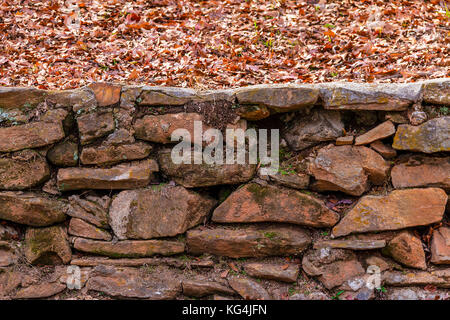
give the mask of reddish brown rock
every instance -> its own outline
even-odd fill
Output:
[[[21,108],[28,106],[34,106],[45,100],[46,92],[47,91],[34,88],[20,87],[0,87],[0,108],[8,110],[8,109]]]
[[[118,165],[109,169],[97,168],[71,168],[59,169],[57,177],[57,182],[59,190],[64,191],[86,189],[133,189],[143,187],[148,185],[152,178],[152,173],[158,170],[158,166],[155,160],[148,159],[138,162],[134,162]]]
[[[108,218],[108,211],[111,200],[108,196],[101,197],[87,196],[84,200],[77,195],[73,195],[68,198],[69,200],[69,207],[67,211],[67,215],[84,220],[92,224],[101,228],[109,229]]]
[[[268,108],[264,106],[260,105],[241,105],[236,111],[239,116],[244,119],[246,119],[252,121],[257,121],[266,118],[270,116],[270,112]]]
[[[299,189],[307,189],[309,185],[310,180],[310,176],[307,174],[288,171],[286,172],[278,172],[275,174],[269,174],[267,175],[261,174],[261,170],[260,168],[258,174],[261,179],[273,182],[275,184],[283,186],[290,188]]]
[[[351,195],[359,196],[365,192],[369,186],[369,181],[375,184],[383,184],[387,178],[387,175],[390,168],[388,164],[379,154],[372,150],[363,146],[339,146],[329,145],[320,149],[317,155],[311,162],[309,166],[310,173],[315,177],[316,181],[312,187],[320,191],[341,191]]]
[[[344,145],[352,145],[354,140],[354,136],[346,136],[344,137],[340,137],[336,139],[336,144],[337,146]]]
[[[143,274],[139,269],[129,268],[117,268],[113,267],[99,266],[94,269],[86,285],[88,290],[102,292],[108,295],[124,299],[136,298],[154,300],[173,300],[181,291],[180,281],[173,279],[162,279],[155,275]]]
[[[177,183],[187,188],[212,186],[226,184],[237,184],[249,181],[254,175],[256,171],[256,165],[248,164],[212,164],[210,165],[205,163],[199,164],[174,164],[171,157],[171,149],[159,151],[159,156],[158,160],[160,165],[161,171],[172,179]]]
[[[376,151],[383,156],[383,157],[388,159],[393,158],[397,155],[397,152],[391,146],[385,145],[382,141],[378,140],[370,144],[370,147]]]
[[[93,90],[96,99],[99,107],[101,107],[118,104],[120,100],[121,86],[105,83],[91,83],[88,87]]]
[[[246,300],[270,300],[271,298],[267,291],[259,284],[256,282],[247,278],[235,276],[228,279],[228,282],[233,289],[243,298]]]
[[[184,296],[195,297],[202,297],[207,296],[218,293],[219,294],[233,295],[236,293],[231,289],[225,285],[215,281],[211,281],[200,279],[194,280],[183,280],[182,284],[183,292]]]
[[[392,135],[395,133],[395,128],[394,124],[390,121],[386,121],[372,129],[360,136],[356,137],[355,141],[355,145],[366,145],[378,140],[383,139]]]
[[[354,250],[363,250],[378,249],[383,248],[387,245],[385,240],[325,240],[323,241],[318,241],[314,242],[314,249],[331,248],[349,249]]]
[[[435,118],[430,120],[418,126],[406,125],[402,125],[398,126],[392,147],[398,150],[407,150],[428,153],[441,152],[450,151],[450,116],[445,116],[447,117]]]
[[[64,228],[60,226],[50,226],[52,227],[40,228],[28,228],[25,235],[26,248],[25,249],[25,255],[29,263],[39,265],[44,265],[67,264],[71,259],[71,249],[68,240],[67,234]]]
[[[46,197],[33,193],[11,192],[0,192],[0,219],[8,220],[13,222],[33,226],[46,226],[64,221],[66,218],[67,207],[65,202]]]
[[[41,184],[50,178],[50,170],[44,157],[43,157],[38,153],[32,150],[24,150],[19,152],[14,153],[7,157],[0,157],[0,189],[9,190],[22,190]]]
[[[47,157],[52,164],[56,166],[62,167],[66,167],[75,166],[78,164],[79,155],[78,154],[78,146],[76,143],[69,141],[65,141],[56,145],[50,149],[47,153]]]
[[[414,157],[407,163],[400,164],[394,166],[391,172],[393,186],[396,188],[419,187],[439,187],[450,191],[450,157],[440,158]]]
[[[353,233],[375,232],[386,230],[397,230],[417,226],[427,225],[441,221],[444,213],[448,197],[442,189],[434,188],[418,189],[396,190],[385,196],[364,196],[359,201],[341,220],[333,229],[333,236],[342,236]]]
[[[76,218],[72,218],[70,221],[68,232],[71,235],[85,238],[101,240],[110,241],[112,240],[112,235],[108,232],[93,225],[88,223],[83,220]]]
[[[273,280],[291,283],[296,281],[298,276],[299,270],[299,265],[289,264],[284,265],[280,264],[254,263],[249,263],[244,266],[244,269],[248,275],[253,277]]]
[[[139,105],[151,106],[172,105],[183,105],[193,100],[198,99],[197,91],[192,89],[187,88],[173,87],[152,87],[146,86],[142,88],[142,92],[137,101]]]
[[[149,155],[152,148],[149,144],[142,142],[137,142],[137,143],[121,145],[109,145],[103,144],[99,146],[91,147],[87,147],[83,148],[81,155],[81,162],[86,165],[107,165],[114,164],[125,161],[139,160],[145,158]]]
[[[442,79],[435,79],[424,82],[423,91],[423,100],[428,103],[433,104],[443,105],[450,106],[450,78],[444,78]]]
[[[18,259],[18,257],[16,254],[14,247],[9,243],[5,241],[0,241],[0,267],[6,267],[16,263]]]
[[[80,238],[75,238],[73,242],[74,249],[81,251],[114,258],[132,258],[147,257],[155,255],[159,255],[168,256],[184,252],[185,246],[183,242],[160,240],[129,240],[114,242],[116,243]]]
[[[382,279],[385,284],[389,286],[432,286],[440,288],[450,288],[450,269],[443,269],[429,272],[425,271],[412,272],[388,271],[383,274]]]
[[[45,283],[31,285],[25,288],[18,290],[14,297],[16,299],[41,299],[50,297],[55,295],[65,290],[67,285],[60,283],[56,282],[50,283],[45,282]]]
[[[383,253],[392,257],[393,259],[402,264],[409,267],[416,268],[424,270],[427,267],[425,257],[425,253],[423,249],[423,245],[421,240],[409,232],[407,231],[402,232],[396,237],[389,242],[387,246],[383,251]]]
[[[116,236],[120,239],[147,239],[172,236],[183,233],[188,229],[200,224],[206,217],[215,205],[216,201],[208,197],[186,189],[180,186],[173,187],[168,185],[159,185],[146,189],[127,191],[123,191],[116,196],[112,202],[109,213],[110,224]]]
[[[60,140],[65,136],[63,128],[61,123],[45,122],[34,122],[27,124],[2,128],[0,128],[0,152],[10,152],[30,148],[35,148],[49,145]]]
[[[194,254],[208,253],[220,256],[220,255],[234,258],[245,257],[257,257],[272,256],[295,255],[304,251],[311,242],[311,240],[308,233],[302,229],[295,227],[276,226],[272,227],[265,227],[254,226],[246,228],[239,228],[235,229],[219,228],[210,229],[200,228],[187,231],[187,244],[190,252]]]
[[[78,116],[77,120],[80,137],[80,141],[82,145],[87,144],[98,138],[106,135],[114,131],[115,125],[112,112],[97,112]]]
[[[244,222],[277,222],[290,223],[315,227],[327,227],[335,225],[339,220],[339,215],[326,207],[323,202],[311,196],[295,190],[271,186],[269,185],[265,186],[254,183],[250,183],[238,189],[234,192],[214,211],[212,219],[215,222],[227,223]]]
[[[434,229],[431,244],[431,262],[435,264],[450,264],[450,228],[446,227],[441,227],[435,230]]]

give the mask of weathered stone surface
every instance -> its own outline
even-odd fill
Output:
[[[448,197],[442,189],[434,188],[418,189],[396,190],[385,196],[365,196],[361,198],[354,208],[349,211],[333,229],[333,236],[341,236],[353,233],[375,232],[386,230],[396,230],[410,227],[427,225],[441,221],[444,213]]]
[[[289,264],[284,265],[278,264],[256,263],[249,263],[244,266],[244,269],[248,275],[253,277],[273,280],[291,283],[296,281],[298,276],[299,270],[299,265]]]
[[[131,189],[143,187],[149,184],[151,180],[153,172],[158,171],[158,166],[156,161],[150,159],[137,162],[125,163],[108,169],[98,168],[71,168],[59,169],[57,177],[58,188],[62,191],[86,189]]]
[[[298,254],[305,250],[311,242],[311,240],[308,233],[301,228],[280,226],[264,227],[254,226],[256,227],[240,228],[235,229],[219,228],[210,229],[200,228],[187,231],[187,244],[190,252],[194,254],[210,253],[210,254],[227,256],[233,258],[293,255]]]
[[[181,186],[174,187],[167,185],[160,185],[147,189],[127,191],[123,191],[116,196],[112,202],[109,214],[110,224],[116,236],[120,239],[147,239],[172,236],[183,233],[188,229],[200,224],[206,217],[215,205],[216,201],[208,197],[186,189]]]
[[[67,264],[71,258],[71,250],[66,231],[62,226],[52,226],[51,227],[39,228],[28,228],[25,235],[25,240],[26,244],[25,251],[25,255],[29,263],[33,264],[42,265]]]
[[[119,103],[120,99],[121,86],[117,85],[110,84],[104,83],[93,83],[88,86],[94,93],[99,107],[102,107],[112,105]]]
[[[142,88],[142,92],[137,101],[139,105],[149,106],[164,105],[183,105],[193,100],[198,99],[196,90],[186,88],[170,87],[146,87],[148,86]]]
[[[431,291],[420,288],[390,288],[387,294],[387,299],[390,300],[446,300],[450,299],[450,292],[447,290],[435,290]]]
[[[218,293],[219,294],[233,295],[236,293],[227,286],[218,282],[199,279],[195,280],[183,280],[182,284],[183,292],[184,296],[195,297],[202,297],[207,296]]]
[[[111,200],[109,197],[105,196],[103,198],[91,196],[87,196],[84,200],[77,195],[73,195],[68,198],[69,200],[69,207],[66,213],[67,215],[84,220],[98,227],[108,229],[110,228],[108,221],[108,210]]]
[[[181,286],[180,281],[173,279],[161,279],[156,276],[148,275],[144,274],[137,269],[129,268],[119,268],[102,266],[98,266],[93,270],[89,279],[86,285],[89,290],[103,292],[111,296],[128,299],[133,298],[137,298],[155,300],[165,300],[174,299],[181,291]]]
[[[265,186],[254,183],[250,183],[234,191],[214,212],[212,218],[214,222],[226,223],[245,222],[277,222],[290,223],[315,227],[327,227],[335,225],[339,220],[339,215],[326,207],[322,201],[308,195],[295,190],[267,185]]]
[[[5,241],[0,241],[0,267],[5,267],[9,266],[13,264],[18,260],[18,256],[16,254],[14,249],[11,244]]]
[[[98,138],[106,135],[114,131],[115,125],[113,116],[113,112],[93,112],[95,113],[85,114],[77,117],[77,120],[80,137],[80,143],[83,145],[87,144]]]
[[[394,158],[397,154],[396,150],[391,147],[392,146],[386,145],[382,142],[383,141],[378,140],[373,142],[370,145],[370,147],[376,151],[385,158],[390,159],[390,158]]]
[[[122,129],[117,129],[106,138],[104,143],[105,145],[109,145],[116,146],[126,144],[133,144],[135,143],[135,139],[131,132],[129,130],[121,128]]]
[[[0,224],[0,240],[18,240],[19,238],[19,233],[17,229],[17,228],[12,227],[12,226]]]
[[[65,135],[61,123],[45,122],[34,122],[27,124],[2,128],[0,128],[0,152],[9,152],[16,151],[28,148],[35,148],[49,145],[62,139]]]
[[[365,262],[367,266],[371,266],[371,265],[379,267],[381,272],[388,270],[397,269],[399,270],[403,268],[395,262],[389,258],[377,255],[371,255],[373,256],[368,256],[365,260]]]
[[[72,90],[54,91],[50,91],[46,100],[52,104],[56,105],[58,107],[68,107],[73,108],[74,113],[78,113],[92,111],[97,107],[97,103],[94,92],[88,87],[83,87],[76,89]]]
[[[76,238],[73,242],[74,249],[81,251],[114,258],[131,258],[148,257],[159,254],[159,255],[168,256],[184,252],[185,246],[183,242],[160,240],[129,240],[114,242],[116,243],[80,238]]]
[[[387,245],[385,240],[324,240],[322,241],[318,241],[314,243],[314,249],[331,248],[349,249],[354,250],[366,250],[383,248]]]
[[[435,230],[434,229],[431,244],[431,262],[435,264],[450,264],[450,228],[446,227],[441,227]]]
[[[399,150],[408,150],[427,153],[450,151],[450,116],[436,118],[428,121],[419,126],[405,125],[399,125],[395,134],[393,144],[393,148]]]
[[[85,238],[101,240],[110,241],[112,240],[112,235],[108,232],[84,221],[84,220],[76,218],[72,218],[70,221],[68,232],[71,235]]]
[[[364,145],[369,144],[375,141],[386,138],[395,134],[395,128],[394,124],[390,121],[388,120],[379,125],[360,136],[356,137],[355,141],[355,145]]]
[[[0,219],[8,220],[13,222],[33,226],[45,226],[64,221],[66,217],[65,213],[67,210],[65,202],[46,197],[33,193],[11,192],[0,192]]]
[[[12,154],[8,157],[0,157],[0,189],[9,190],[23,190],[40,184],[50,178],[50,170],[44,157],[43,157],[33,150],[23,150]]]
[[[158,162],[159,162],[161,171],[172,179],[177,183],[187,188],[212,186],[226,184],[238,184],[249,181],[254,175],[256,171],[256,165],[248,164],[212,164],[210,165],[205,163],[199,164],[174,164],[171,157],[171,150],[166,149],[159,152]]]
[[[277,172],[276,174],[262,175],[259,170],[259,177],[267,181],[266,177],[270,181],[274,182],[276,184],[287,187],[297,189],[305,189],[309,186],[310,176],[304,173],[290,172],[284,173]]]
[[[443,79],[437,79],[431,80],[424,82],[423,91],[423,101],[427,103],[434,104],[450,106],[450,78],[445,78]]]
[[[136,138],[148,141],[160,143],[176,143],[179,141],[171,141],[171,136],[174,131],[178,129],[185,129],[190,135],[190,139],[187,138],[183,141],[193,141],[194,133],[194,121],[203,121],[203,116],[196,113],[175,113],[177,114],[147,115],[141,119],[137,119],[134,125],[135,135]],[[203,128],[203,130],[207,130],[209,128]]]
[[[411,272],[408,273],[395,271],[388,271],[383,274],[382,279],[386,285],[395,286],[428,286],[426,285],[434,286],[440,288],[450,288],[450,269],[442,269],[429,272],[425,271]]]
[[[312,188],[321,191],[341,191],[348,194],[358,196],[364,193],[369,187],[369,181],[375,184],[383,184],[387,178],[387,176],[390,166],[379,154],[372,150],[363,146],[340,146],[328,145],[318,151],[317,156],[309,163],[309,170],[316,180]]]
[[[346,281],[364,273],[364,269],[354,254],[354,253],[348,250],[323,248],[319,250],[313,250],[304,255],[302,262],[302,269],[309,275],[314,276],[318,276],[319,281],[321,281],[327,289],[331,289],[342,284]]]
[[[310,114],[305,116],[300,114],[294,118],[287,124],[287,128],[283,132],[283,137],[292,149],[298,151],[317,144],[321,142],[334,140],[343,135],[344,124],[342,122],[340,113],[336,111],[330,111],[314,109]]]
[[[289,300],[309,300],[307,301],[316,300],[330,300],[332,299],[325,294],[325,293],[318,291],[317,292],[297,293],[289,297]]]
[[[61,283],[55,282],[51,283],[43,282],[45,283],[31,285],[25,288],[21,288],[14,297],[16,299],[41,299],[50,297],[55,295],[65,290],[67,285]]]
[[[261,120],[270,116],[270,111],[266,106],[260,105],[241,105],[236,111],[239,116],[244,119],[255,121]]]
[[[300,109],[305,107],[314,105],[318,98],[319,90],[307,85],[283,84],[276,85],[255,85],[236,89],[235,92],[237,99],[240,104],[263,105],[278,112],[286,112]]]
[[[420,269],[425,270],[427,266],[425,258],[425,253],[423,249],[423,245],[421,240],[409,232],[407,231],[402,232],[388,243],[387,247],[383,251],[383,253],[388,255],[398,262],[406,266]]]
[[[320,91],[320,95],[324,105],[325,109],[354,110],[371,110],[394,111],[401,111],[406,110],[408,106],[417,101],[420,97],[422,85],[418,83],[402,84],[397,84],[391,83],[387,84],[353,83],[338,82],[334,83],[326,83],[321,85]]]
[[[62,167],[77,166],[79,157],[78,150],[78,146],[76,143],[69,141],[63,141],[65,142],[58,143],[47,152],[47,157],[52,164],[56,166]]]
[[[144,142],[137,142],[132,144],[118,145],[111,145],[103,144],[99,146],[91,147],[84,147],[81,154],[81,162],[86,165],[93,165],[91,164],[102,165],[115,164],[120,162],[127,161],[138,160],[146,158],[150,153],[152,149],[152,146]]]
[[[141,267],[145,265],[152,266],[168,266],[182,269],[189,268],[212,268],[215,266],[215,262],[209,258],[197,260],[198,259],[188,260],[184,259],[163,257],[145,258],[117,258],[119,259],[99,257],[93,257],[76,258],[71,260],[71,264],[86,267],[93,267],[101,265],[105,265],[125,267]]]
[[[259,284],[256,282],[247,278],[235,276],[228,279],[228,282],[233,289],[243,298],[247,300],[270,300],[271,298],[267,291]]]
[[[450,157],[441,158],[419,157],[413,157],[415,158],[410,158],[408,162],[400,164],[394,166],[391,172],[393,186],[396,188],[419,187],[437,187],[450,190]]]
[[[21,108],[28,106],[34,106],[45,100],[46,91],[34,88],[18,87],[0,87],[0,108],[8,110],[8,109]]]
[[[343,137],[338,137],[336,140],[336,144],[337,146],[344,145],[352,145],[354,140],[354,136],[345,136]]]

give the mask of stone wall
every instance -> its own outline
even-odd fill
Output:
[[[50,91],[27,88],[0,88],[0,297],[5,299],[46,298],[107,299],[111,298],[186,299],[194,297],[221,299],[440,299],[449,298],[450,278],[450,239],[448,195],[450,188],[450,78],[410,84],[372,84],[338,83],[311,85],[262,85],[228,90],[202,91],[179,88],[117,85],[98,83],[74,90]],[[212,128],[277,128],[281,131],[280,168],[276,174],[261,175],[261,165],[251,164],[207,165],[174,164],[171,159],[171,133],[180,127],[192,131],[195,119]],[[80,266],[81,288],[70,290],[66,285],[77,273],[67,265]],[[375,270],[380,270],[381,288],[369,289],[366,285]]]

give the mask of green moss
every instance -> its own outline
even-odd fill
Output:
[[[269,196],[270,194],[270,192],[268,188],[253,183],[248,186],[247,190],[251,192],[255,200],[258,204],[263,204],[265,198]]]

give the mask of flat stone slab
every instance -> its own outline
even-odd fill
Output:
[[[427,267],[423,245],[422,241],[417,237],[408,231],[403,231],[398,235],[391,240],[383,251],[383,253],[392,257],[396,261],[408,267],[420,269],[425,270]]]
[[[47,91],[34,88],[20,87],[0,87],[0,108],[8,110],[8,109],[23,108],[27,106],[34,106],[45,100],[46,92]]]
[[[83,145],[87,144],[114,131],[115,125],[113,116],[113,112],[95,112],[78,116],[77,119],[78,126],[80,138],[80,143]]]
[[[289,223],[314,227],[329,227],[335,225],[339,220],[339,215],[335,212],[327,208],[322,201],[311,196],[292,189],[283,188],[283,187],[266,186],[255,183],[250,183],[234,191],[214,212],[212,218],[213,222],[226,223],[274,222]]]
[[[184,233],[188,229],[193,227],[201,223],[211,211],[216,202],[211,198],[192,191],[188,190],[181,186],[158,185],[147,189],[124,191],[120,192],[113,200],[110,208],[109,215],[110,224],[116,236],[120,239],[147,239],[173,236]]]
[[[0,128],[0,152],[10,152],[30,148],[34,148],[46,146],[56,142],[64,138],[65,134],[61,123],[47,122],[34,122],[31,123],[9,127]]]
[[[265,289],[258,283],[254,281],[243,277],[235,276],[228,279],[228,282],[233,289],[238,292],[241,297],[247,300],[271,300],[271,297]]]
[[[450,151],[450,116],[432,119],[418,126],[406,125],[399,125],[395,134],[393,144],[393,148],[399,150],[407,150],[428,153]]]
[[[440,288],[450,288],[450,269],[440,269],[442,270],[429,271],[431,272],[425,271],[411,272],[387,271],[382,275],[382,279],[385,284],[391,286],[434,286]]]
[[[47,155],[48,160],[54,165],[60,167],[65,167],[76,166],[78,163],[79,155],[78,148],[78,144],[74,142],[68,141],[64,141],[57,144],[52,147],[52,148],[48,150]]]
[[[450,78],[444,78],[442,79],[435,79],[424,82],[423,91],[423,101],[427,103],[440,105],[444,105],[449,106],[450,104]]]
[[[435,230],[434,229],[431,244],[431,262],[435,264],[450,264],[450,228],[446,227],[441,227]]]
[[[201,297],[208,296],[214,294],[236,295],[234,290],[225,285],[215,281],[201,280],[182,280],[183,295],[191,297]]]
[[[367,250],[384,248],[386,245],[386,240],[321,240],[323,241],[318,241],[314,243],[314,249],[331,248],[335,248],[355,250]]]
[[[67,287],[66,285],[58,282],[51,283],[44,283],[31,285],[27,287],[18,290],[14,297],[16,299],[41,299],[50,297],[55,295],[65,290]]]
[[[108,229],[110,228],[108,221],[108,210],[111,200],[108,196],[101,197],[87,196],[84,200],[77,195],[73,195],[68,198],[69,200],[69,207],[66,214],[72,217],[81,219],[101,228]]]
[[[88,189],[133,189],[147,186],[150,182],[152,178],[152,173],[158,171],[158,166],[156,161],[149,159],[138,162],[134,162],[118,165],[109,169],[97,168],[69,168],[59,169],[57,177],[57,184],[60,191]]]
[[[121,85],[116,85],[105,83],[93,83],[88,86],[93,91],[99,107],[114,105],[120,102]]]
[[[138,105],[149,106],[174,105],[183,105],[191,101],[199,99],[198,95],[196,90],[191,89],[187,88],[173,87],[157,87],[159,86],[152,87],[146,86],[141,88],[141,93],[138,99]]]
[[[256,263],[249,263],[244,265],[244,269],[247,274],[252,277],[273,280],[291,283],[296,282],[299,272],[299,265],[289,264],[282,265],[280,264]]]
[[[167,256],[182,253],[184,252],[185,246],[183,242],[162,240],[129,240],[113,242],[108,242],[88,239],[80,238],[75,238],[73,242],[73,247],[78,250],[81,251],[114,258],[136,258],[149,257],[155,255],[160,255]]]
[[[395,149],[394,149],[389,145],[384,144],[382,141],[378,140],[371,143],[370,146],[373,149],[385,158],[389,159],[393,158],[397,156],[397,153]]]
[[[275,227],[253,227],[232,229],[222,228],[207,229],[203,228],[192,229],[187,232],[187,245],[190,253],[197,254],[209,253],[220,256],[225,256],[234,258],[295,255],[304,251],[311,242],[310,236],[305,230],[294,227]]]
[[[67,205],[65,202],[47,197],[34,193],[12,192],[9,191],[5,192],[0,192],[0,219],[2,219],[26,225],[39,227],[51,225],[65,220],[66,218]]]
[[[427,225],[441,221],[444,213],[448,197],[444,190],[436,188],[428,188],[426,189],[418,189],[396,190],[385,196],[364,196],[358,202],[341,220],[333,229],[333,236],[342,236],[354,233],[359,233],[383,231],[388,230],[397,230],[417,226],[422,226]]]
[[[81,219],[75,218],[71,218],[68,231],[69,234],[74,236],[92,239],[108,241],[112,241],[112,235],[107,231],[99,228]]]
[[[82,164],[87,165],[108,165],[115,164],[120,162],[138,160],[146,158],[150,153],[153,148],[152,146],[144,142],[135,142],[137,143],[118,145],[103,145],[92,147],[84,147],[81,153],[80,159]]]
[[[379,125],[360,136],[356,137],[355,141],[355,145],[364,145],[369,144],[375,141],[386,138],[393,135],[396,132],[394,124],[390,121],[388,120]]]

